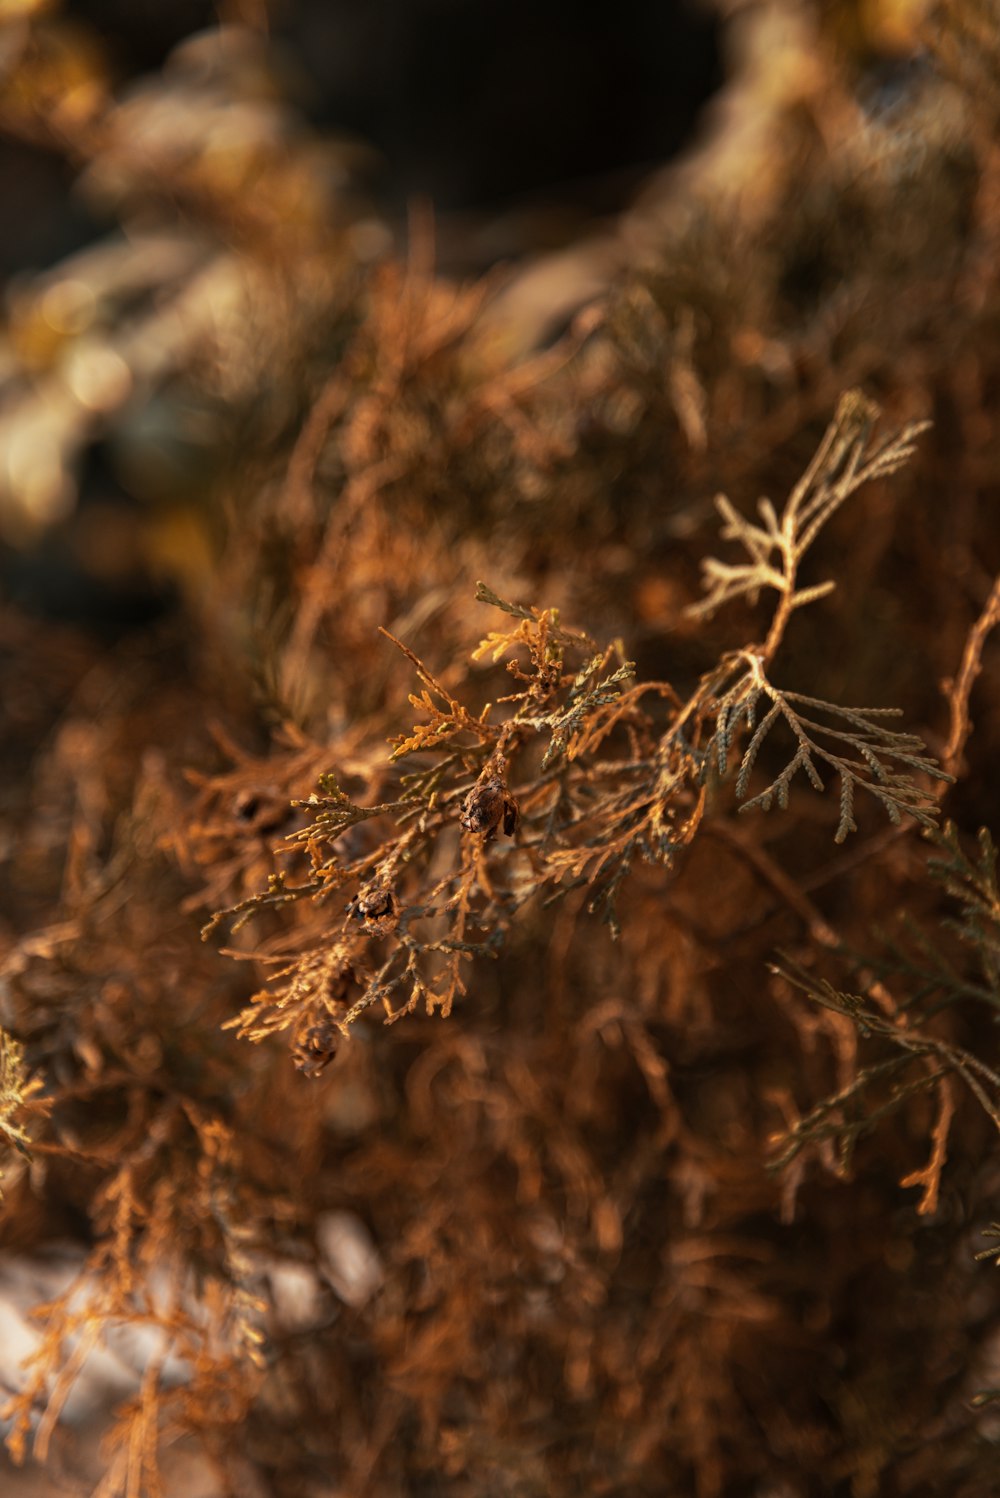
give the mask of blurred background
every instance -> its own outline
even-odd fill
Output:
[[[570,20],[558,4],[474,4],[459,0],[368,0],[234,5],[4,0],[0,108],[0,266],[7,312],[0,364],[0,578],[9,598],[54,615],[84,619],[112,630],[149,617],[168,602],[176,549],[199,544],[195,501],[208,495],[233,446],[240,413],[256,400],[266,356],[243,366],[248,347],[274,338],[274,329],[254,327],[253,287],[261,259],[307,250],[366,263],[405,248],[412,205],[426,205],[435,222],[434,264],[441,273],[467,275],[572,248],[533,298],[523,339],[529,344],[601,285],[609,270],[607,253],[579,253],[659,165],[691,146],[705,106],[724,80],[723,18],[717,8],[697,4],[580,4]]]

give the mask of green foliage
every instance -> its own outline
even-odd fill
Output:
[[[834,841],[843,842],[849,833],[858,831],[854,816],[854,793],[859,787],[873,796],[884,808],[891,821],[898,825],[905,811],[926,827],[933,827],[935,803],[924,787],[913,782],[905,771],[912,771],[941,780],[951,780],[926,753],[919,736],[892,731],[883,720],[900,715],[899,710],[883,708],[846,708],[794,692],[779,692],[761,676],[747,699],[738,701],[738,709],[753,728],[753,712],[760,698],[770,704],[756,726],[740,762],[735,791],[744,811],[756,807],[768,811],[775,802],[787,810],[791,780],[800,769],[814,789],[822,792],[824,785],[815,760],[831,769],[840,779],[840,816]],[[763,791],[745,800],[750,777],[760,749],[772,728],[783,721],[797,743],[794,757]],[[721,739],[718,754],[722,763],[726,752]],[[833,721],[825,723],[808,714],[820,714]],[[854,752],[845,756],[843,747]]]

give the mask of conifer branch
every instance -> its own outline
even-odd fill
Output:
[[[780,517],[769,499],[758,501],[759,525],[742,516],[723,494],[715,502],[723,521],[722,539],[738,541],[748,556],[746,562],[728,563],[710,556],[703,561],[703,582],[708,595],[689,612],[710,617],[724,604],[741,596],[755,604],[762,590],[770,588],[778,594],[778,603],[760,656],[765,667],[775,657],[792,612],[828,594],[836,584],[830,581],[800,589],[797,582],[800,563],[820,532],[845,501],[865,484],[895,472],[912,456],[916,437],[931,425],[927,422],[912,422],[877,446],[870,445],[871,434],[879,413],[879,408],[859,391],[847,391],[810,464],[788,498]]]

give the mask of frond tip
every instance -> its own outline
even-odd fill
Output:
[[[925,827],[934,827],[937,799],[911,779],[912,771],[944,782],[952,779],[928,754],[920,737],[890,727],[888,721],[901,715],[898,709],[844,707],[799,693],[779,690],[766,679],[758,661],[754,658],[750,686],[737,704],[726,699],[720,712],[717,749],[720,768],[725,768],[732,722],[738,714],[753,731],[741,758],[735,789],[743,810],[787,807],[791,783],[800,770],[816,791],[825,789],[821,769],[832,771],[840,780],[840,814],[834,841],[842,843],[857,826],[854,815],[855,793],[860,789],[875,798],[895,824],[907,813]],[[763,790],[745,800],[754,767],[763,744],[777,724],[783,724],[793,736],[795,748],[791,759]],[[757,706],[763,699],[769,706],[754,727]]]
[[[780,517],[769,499],[758,500],[759,524],[743,517],[723,494],[715,499],[722,521],[721,538],[739,542],[748,560],[730,564],[712,556],[703,560],[703,583],[707,597],[691,606],[690,613],[707,617],[732,599],[744,597],[754,604],[762,590],[769,587],[781,598],[764,654],[771,658],[792,612],[828,594],[835,586],[831,580],[800,590],[797,585],[798,564],[840,506],[864,484],[895,472],[913,455],[915,438],[930,425],[926,422],[912,422],[877,446],[869,442],[880,409],[857,389],[842,395],[837,411],[805,473],[791,492]]]

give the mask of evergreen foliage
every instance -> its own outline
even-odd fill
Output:
[[[145,1366],[109,1423],[99,1497],[173,1494],[175,1448],[201,1451],[226,1494],[519,1495],[992,1494],[999,1283],[975,1254],[998,1215],[1000,932],[996,853],[1000,584],[994,394],[1000,379],[997,158],[991,77],[1000,57],[978,0],[929,11],[922,34],[893,7],[815,6],[749,6],[730,22],[737,63],[715,132],[627,213],[563,329],[531,321],[531,268],[460,284],[435,264],[434,225],[421,209],[397,238],[369,209],[279,95],[262,38],[233,29],[190,40],[164,72],[118,98],[100,55],[56,8],[26,4],[4,20],[0,123],[6,137],[66,156],[126,232],[11,288],[0,371],[0,532],[11,555],[58,544],[85,562],[112,533],[76,494],[95,442],[137,499],[122,555],[142,585],[169,578],[174,607],[117,640],[0,604],[3,735],[0,1098],[5,1255],[70,1247],[74,1275],[36,1310],[34,1347],[4,1410],[11,1459],[50,1455],[98,1350],[141,1340]],[[887,101],[871,59],[896,47],[914,59]]]

